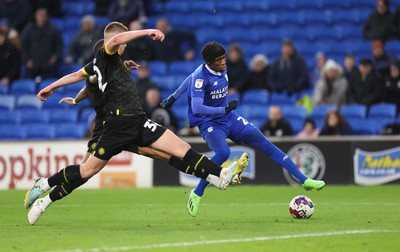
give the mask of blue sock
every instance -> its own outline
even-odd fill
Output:
[[[242,140],[247,144],[258,149],[270,157],[278,164],[282,166],[298,180],[302,185],[307,178],[298,168],[295,164],[286,154],[273,144],[265,138],[265,136],[258,130],[253,130],[250,134],[246,135],[246,138]]]
[[[226,142],[226,138],[223,134],[218,132],[219,131],[215,131],[210,134],[207,135],[206,140],[206,141],[211,149],[215,151],[215,155],[210,160],[219,165],[223,163],[228,159],[230,155],[230,151],[229,147]],[[194,191],[195,194],[201,197],[204,193],[205,189],[209,183],[205,179],[201,179]]]

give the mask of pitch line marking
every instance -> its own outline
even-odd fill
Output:
[[[63,250],[44,251],[47,252],[108,252],[113,252],[133,250],[140,250],[160,248],[179,247],[186,247],[204,245],[214,244],[235,243],[251,242],[262,241],[274,240],[293,239],[297,238],[318,237],[341,235],[365,234],[372,233],[384,233],[399,232],[400,230],[343,230],[339,231],[334,231],[318,233],[298,234],[292,235],[270,236],[266,236],[247,238],[228,239],[214,240],[210,240],[187,242],[169,243],[165,243],[145,245],[119,246],[121,247],[108,247],[85,249]]]

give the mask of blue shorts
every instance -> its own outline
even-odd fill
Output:
[[[218,131],[222,135],[230,139],[237,144],[241,144],[246,142],[245,140],[246,136],[252,133],[255,131],[259,131],[254,125],[241,116],[233,112],[231,112],[225,116],[214,120],[208,121],[200,125],[199,126],[200,132],[202,136],[206,140],[209,133]]]

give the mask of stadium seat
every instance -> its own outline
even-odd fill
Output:
[[[289,38],[293,40],[294,41],[305,40],[314,40],[315,36],[314,33],[310,32],[309,30],[305,30],[297,28],[283,28],[282,30],[282,34],[283,32],[285,38]]]
[[[345,11],[335,12],[335,13],[333,16],[332,14],[333,22],[336,25],[345,25],[349,24],[352,25],[356,25],[360,24],[361,20],[361,18],[358,12],[356,12],[351,10],[349,11]]]
[[[314,107],[312,112],[310,116],[315,122],[319,121],[324,120],[326,116],[329,111],[337,109],[336,108],[336,106],[332,105],[320,105],[315,107]]]
[[[24,126],[14,125],[0,125],[0,140],[6,141],[11,140],[15,141],[16,140],[21,140],[25,139],[26,135],[26,129]]]
[[[87,1],[85,4],[85,8],[84,10],[85,14],[94,14],[95,12],[96,7],[95,3],[91,1]]]
[[[251,111],[254,105],[255,104],[247,104],[242,102],[242,104],[239,104],[238,108],[236,109],[236,113],[241,116],[245,118],[250,118],[251,114]],[[268,112],[267,108],[269,107],[265,106],[266,112]]]
[[[226,13],[224,12],[237,13],[241,13],[244,7],[243,5],[243,1],[233,0],[229,0],[231,1],[216,1],[217,3],[216,9],[217,13],[222,13],[225,15]]]
[[[42,101],[42,109],[49,110],[58,109],[56,110],[63,109],[68,109],[73,106],[65,103],[61,103],[60,105],[59,101],[63,98],[67,96],[66,95],[60,94],[53,94],[47,98],[43,103]],[[75,97],[75,94],[74,96],[71,97]]]
[[[252,13],[250,17],[250,21],[252,25],[262,25],[271,26],[275,26],[279,25],[279,23],[278,16],[274,14],[258,13]],[[267,32],[266,30],[265,32]]]
[[[398,41],[390,41],[386,42],[385,46],[385,50],[390,53],[392,54],[396,54],[397,58],[399,58],[400,56],[400,42]]]
[[[2,111],[0,109],[0,125],[16,125],[20,123],[21,119],[21,115],[19,112],[9,111],[6,110]]]
[[[166,75],[167,73],[167,64],[165,62],[159,61],[150,61],[152,62],[148,62],[148,66],[150,70],[151,75]]]
[[[190,10],[190,11],[193,15],[194,12],[196,15],[203,13],[214,13],[215,10],[216,12],[217,7],[214,1],[191,1]]]
[[[319,10],[323,9],[323,0],[311,0],[313,1],[307,0],[297,0],[297,8],[306,11],[315,10]]]
[[[304,125],[304,120],[306,119],[292,118],[285,118],[289,123],[292,129],[293,133],[293,135],[296,135],[303,129]]]
[[[306,16],[302,13],[285,12],[281,12],[278,17],[279,21],[281,24],[290,25],[292,24],[300,26],[304,25],[306,20],[305,17]]]
[[[52,111],[51,110],[49,123],[55,124],[60,123],[76,123],[78,120],[78,111],[74,110],[61,110],[57,109]]]
[[[359,42],[362,38],[362,28],[358,26],[352,25],[339,25],[335,27],[335,29],[340,31],[342,35],[342,38],[348,41],[350,40],[348,39],[357,39]]]
[[[51,18],[50,21],[51,24],[57,28],[59,32],[62,32],[64,29],[64,19],[62,18]]]
[[[80,82],[65,86],[64,87],[64,96],[66,96],[75,97],[78,92],[85,86],[85,80],[81,81]]]
[[[72,64],[66,65],[62,64],[58,69],[59,75],[63,76],[77,71],[81,69],[84,66],[81,64]]]
[[[304,121],[305,120],[307,116],[307,112],[306,108],[298,106],[286,106],[282,108],[282,114],[285,119],[300,119]]]
[[[42,102],[35,96],[37,95],[23,95],[19,97],[18,97],[15,108],[19,110],[38,110],[42,108]]]
[[[15,96],[11,95],[0,95],[0,111],[5,110],[13,110],[15,106],[15,100],[16,100]]]
[[[79,31],[80,27],[80,17],[72,16],[66,16],[68,17],[64,18],[64,31],[69,31],[77,33]]]
[[[375,10],[376,6],[376,1],[357,0],[356,0],[351,0],[353,1],[349,1],[351,5],[352,8],[356,9],[361,7],[364,8],[369,8],[372,10],[370,11]],[[390,1],[391,4],[393,4],[393,1]]]
[[[66,124],[57,124],[55,130],[55,138],[58,139],[78,139],[83,138],[86,134],[88,130],[88,128],[85,124],[81,124],[70,123]]]
[[[100,27],[104,27],[110,22],[110,18],[106,16],[96,16],[95,21],[97,26],[98,25]],[[156,26],[152,26],[153,29]]]
[[[38,85],[38,90],[40,90],[48,86],[54,82],[58,80],[55,78],[51,78],[49,79],[45,79],[41,81]],[[64,87],[61,87],[56,89],[52,92],[55,93],[64,93]]]
[[[336,10],[341,9],[345,9],[343,10],[350,8],[350,1],[330,0],[324,0],[324,8],[327,9],[334,9]]]
[[[176,62],[171,62],[169,66],[169,75],[188,75],[194,71],[197,67],[197,62],[195,66],[195,62],[187,61],[174,61]]]
[[[272,11],[282,11],[295,10],[296,8],[296,4],[295,0],[284,0],[286,1],[278,0],[271,0],[273,1],[268,1],[269,3],[269,10]]]
[[[0,95],[4,94],[8,94],[9,92],[9,85],[0,85]]]
[[[269,10],[269,5],[267,1],[249,0],[245,0],[247,1],[243,1],[243,8],[245,12],[251,11],[255,11],[266,14],[264,13]]]
[[[332,24],[332,14],[328,12],[314,11],[307,11],[305,15],[305,22],[308,24],[325,24],[329,25]],[[308,2],[312,2],[314,1],[310,1]]]
[[[79,117],[79,121],[80,123],[84,123],[88,125],[95,119],[96,113],[93,108],[85,108],[87,109],[83,109]]]
[[[197,29],[196,36],[198,32],[201,31],[205,32],[210,29],[213,31],[212,29],[214,29],[217,27],[223,27],[224,23],[224,17],[220,15],[206,14],[202,14],[204,15],[200,15],[196,20],[197,24],[198,31]]]
[[[169,25],[170,23],[172,27],[180,27],[178,28],[184,30],[188,31],[192,31],[195,27],[196,29],[197,27],[196,19],[190,18],[189,19],[187,15],[180,15],[176,14],[176,15],[166,17],[168,18]]]
[[[260,42],[261,40],[260,32],[258,30],[242,28],[240,28],[236,27],[230,30],[232,31],[231,38],[231,42],[235,42],[239,43],[246,42],[252,42],[257,43],[255,42]],[[243,36],[243,34],[246,34],[246,36]]]
[[[370,106],[368,116],[369,119],[373,119],[380,120],[386,119],[394,121],[396,117],[396,111],[397,109],[395,104],[385,103],[381,103],[379,104],[375,104]]]
[[[367,107],[365,105],[357,104],[351,104],[347,105],[343,105],[340,109],[340,112],[342,116],[343,116],[347,119],[351,118],[364,119],[366,118],[367,111]]]
[[[55,135],[55,128],[53,125],[45,124],[35,124],[27,126],[27,131],[26,129],[27,134],[26,135],[26,139],[37,140],[42,140],[53,139]]]
[[[182,83],[177,81],[175,76],[153,76],[153,79],[154,81],[160,89],[162,91],[166,91],[170,94],[172,94],[172,92]]]
[[[166,12],[170,14],[173,13],[188,13],[190,9],[190,6],[188,2],[180,2],[174,1],[170,1],[165,4],[165,8]]]
[[[241,102],[244,106],[244,104],[249,105],[263,105],[267,106],[269,101],[269,92],[265,90],[250,90],[243,93]]]
[[[253,127],[257,127],[255,128],[260,129],[266,121],[267,120],[258,119],[254,119],[249,122],[255,126]]]
[[[188,116],[188,107],[186,106],[173,106],[171,109],[175,117],[179,120],[186,120]]]
[[[86,8],[85,3],[78,2],[70,3],[66,2],[62,2],[61,9],[64,14],[64,15],[69,17],[71,16],[75,16],[79,17],[84,15],[86,11]]]
[[[269,109],[267,106],[263,105],[255,105],[255,103],[252,107],[252,109],[247,112],[247,117],[244,118],[248,120],[251,122],[254,120],[258,120],[265,121],[268,119],[268,113]]]
[[[296,101],[296,99],[295,95],[290,95],[290,96],[284,92],[280,93],[274,92],[272,94],[271,92],[270,104],[273,105],[282,106],[295,105]]]
[[[21,110],[21,124],[27,124],[28,126],[32,124],[45,124],[49,122],[49,111],[44,111],[40,110],[32,111],[23,110],[22,112]]]
[[[364,121],[355,122],[350,124],[351,127],[354,135],[373,135],[377,133],[376,124],[376,122],[372,120],[362,120]]]
[[[36,91],[36,82],[31,79],[20,79],[12,82],[11,85],[10,93],[16,95],[30,94],[34,94]]]
[[[247,14],[230,13],[226,13],[225,15],[224,13],[222,20],[223,20],[223,24],[226,29],[230,29],[227,27],[231,26],[242,27],[246,27],[250,26],[251,22],[251,16],[246,13]]]

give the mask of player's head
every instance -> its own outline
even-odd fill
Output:
[[[115,35],[124,32],[128,31],[128,29],[126,26],[119,22],[111,22],[105,27],[104,32],[104,36],[105,42],[109,42],[107,41],[112,38]]]
[[[224,48],[222,45],[215,41],[210,41],[203,46],[201,53],[202,57],[205,62],[211,69],[215,71],[220,72],[224,71],[226,68],[226,53]]]
[[[93,48],[93,53],[96,54],[99,49],[104,45],[104,39],[99,39],[101,40],[98,40],[95,44]]]

